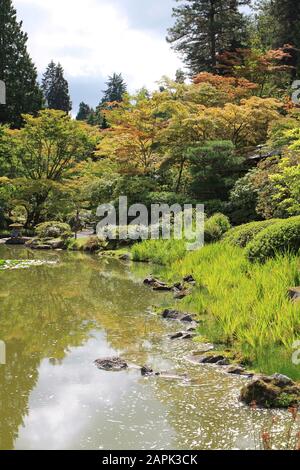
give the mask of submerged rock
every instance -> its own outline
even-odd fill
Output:
[[[192,314],[180,312],[175,310],[167,309],[165,309],[162,313],[163,318],[167,319],[176,320],[184,322],[192,322],[194,321],[193,316]]]
[[[153,290],[158,291],[171,291],[172,289],[172,287],[167,285],[166,283],[159,280],[153,277],[149,277],[144,280],[144,285],[146,285],[153,288]]]
[[[300,387],[288,377],[280,374],[275,374],[272,376],[257,376],[242,388],[240,396],[241,401],[249,405],[254,403],[259,406],[267,408],[285,408],[300,403]]]
[[[123,370],[128,368],[128,364],[121,358],[117,357],[113,357],[109,358],[97,359],[95,362],[96,366],[100,369],[108,371],[118,371]]]

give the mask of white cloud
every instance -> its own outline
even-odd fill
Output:
[[[85,81],[89,77],[94,81],[97,76],[100,80],[114,72],[122,72],[132,91],[144,85],[152,89],[156,81],[160,79],[162,75],[174,75],[175,71],[181,64],[166,42],[163,34],[158,31],[130,26],[130,12],[124,16],[124,10],[106,0],[40,0],[14,0],[20,19],[24,18],[24,28],[29,34],[29,50],[40,73],[44,70],[50,60],[61,61],[67,76],[70,80],[82,77]]]

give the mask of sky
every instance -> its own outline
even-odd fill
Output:
[[[108,75],[121,72],[131,92],[144,86],[152,90],[163,75],[174,76],[177,69],[183,66],[181,62],[165,39],[168,27],[173,26],[172,9],[176,0],[13,0],[19,20],[23,20],[23,29],[29,34],[28,48],[32,58],[37,67],[40,77],[50,61],[61,62],[70,86],[71,97],[73,102],[73,114],[77,112],[79,103],[83,101],[93,106],[99,103]]]

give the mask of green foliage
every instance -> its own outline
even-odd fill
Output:
[[[108,86],[104,92],[104,95],[100,106],[105,106],[106,103],[121,102],[127,90],[127,86],[123,78],[121,72],[120,74],[114,73],[111,77],[110,75],[106,84]]]
[[[211,199],[227,200],[230,191],[235,183],[236,176],[241,171],[242,159],[236,156],[234,149],[234,145],[228,141],[212,141],[201,147],[191,148],[189,151],[189,159],[191,167],[191,177],[190,190],[194,197],[200,200],[205,201]]]
[[[42,223],[38,225],[35,229],[36,234],[38,238],[42,239],[53,238],[61,238],[65,239],[71,237],[72,235],[71,227],[68,224],[57,221],[47,221],[49,222]]]
[[[228,217],[222,214],[217,213],[205,221],[205,227],[204,236],[205,242],[209,243],[211,242],[215,242],[221,239],[224,234],[231,228],[230,222]]]
[[[18,22],[15,10],[11,0],[1,0],[0,29],[0,80],[3,80],[6,86],[6,105],[0,105],[0,123],[5,123],[15,127],[19,127],[23,124],[22,114],[27,113],[35,113],[41,109],[43,105],[43,99],[41,90],[37,82],[37,71],[27,51],[27,34],[22,31],[22,22]]]
[[[258,216],[256,209],[258,197],[258,188],[256,188],[253,182],[253,177],[256,173],[258,169],[253,169],[244,176],[237,180],[233,188],[230,193],[228,210],[230,214],[230,218],[234,224],[242,224],[249,221],[253,220],[257,220]]]
[[[147,240],[140,243],[134,245],[131,250],[132,256],[133,261],[150,261],[154,262],[158,264],[167,265],[184,256],[186,252],[186,242],[183,240]]]
[[[281,253],[298,253],[300,248],[300,216],[292,217],[292,218],[275,223],[261,231],[248,245],[246,251],[249,260],[264,262],[269,258],[273,257]]]
[[[237,246],[243,248],[247,246],[259,233],[268,227],[273,225],[277,223],[280,219],[271,219],[266,221],[252,222],[233,228],[226,233],[223,240],[234,246]]]

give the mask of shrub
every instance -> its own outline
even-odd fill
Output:
[[[56,221],[51,221],[43,223],[42,223],[36,226],[35,230],[37,237],[42,239],[53,238],[61,238],[65,239],[72,236],[72,233],[71,228],[68,224]]]
[[[211,242],[215,242],[221,239],[224,234],[231,228],[230,222],[228,217],[220,213],[217,213],[205,221],[205,229],[204,234],[205,242],[209,243]]]
[[[283,220],[266,228],[257,235],[247,246],[247,255],[249,260],[263,262],[272,257],[280,253],[298,253],[300,248],[300,215],[292,218]]]
[[[268,227],[277,223],[281,219],[269,219],[271,220],[257,222],[253,222],[246,224],[233,228],[227,232],[224,236],[224,240],[232,245],[241,247],[243,248],[247,246],[249,242],[251,242],[255,236]]]

